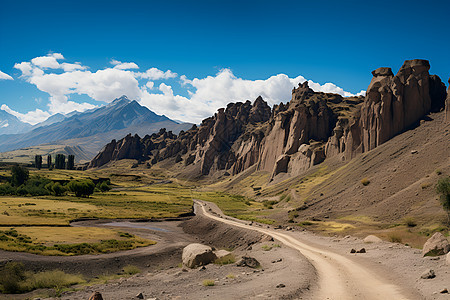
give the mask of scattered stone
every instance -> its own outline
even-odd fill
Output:
[[[205,268],[207,267],[203,266],[199,268],[199,271],[203,271],[207,269]]]
[[[136,298],[140,299],[144,299],[144,296],[142,292],[138,294],[137,293]]]
[[[448,240],[439,232],[436,232],[431,238],[427,240],[423,247],[423,248],[422,252],[423,256],[433,256],[444,255],[450,251],[450,244]]]
[[[366,243],[379,243],[383,241],[378,237],[374,235],[369,235],[363,240],[365,244]]]
[[[366,253],[366,252],[365,248],[363,248],[358,251],[356,252],[359,253]]]
[[[281,283],[277,285],[276,288],[284,288],[285,286],[285,285]]]
[[[260,266],[260,264],[256,259],[251,257],[243,256],[239,262],[238,261],[237,266],[244,267],[246,266],[252,268],[256,268]]]
[[[441,294],[445,294],[449,293],[448,289],[446,288],[442,289],[440,292]]]
[[[418,150],[411,150],[411,154],[417,154],[418,152]]]
[[[436,277],[434,270],[430,269],[426,270],[426,271],[422,273],[421,278],[424,279],[431,279]]]
[[[212,247],[196,243],[194,243],[187,246],[183,249],[182,257],[183,265],[184,265],[190,268],[194,268],[200,266],[208,264],[214,261],[218,257],[214,253]]]
[[[355,249],[351,249],[350,253],[356,253],[356,250]]]
[[[103,298],[101,294],[102,293],[100,293],[96,291],[97,292],[95,292],[90,296],[89,300],[103,300]]]
[[[282,261],[282,258],[277,259],[270,262],[274,263],[277,263]]]

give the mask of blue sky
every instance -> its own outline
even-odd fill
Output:
[[[395,74],[405,59],[422,58],[430,60],[432,73],[439,75],[446,84],[450,74],[449,1],[379,1],[375,2],[359,1],[170,1],[40,1],[0,0],[0,71],[10,76],[0,81],[0,105],[23,120],[34,123],[54,113],[102,105],[114,99],[108,99],[125,93],[158,113],[189,121],[198,121],[229,101],[253,99],[260,93],[271,103],[289,100],[290,90],[296,81],[311,80],[319,90],[356,94],[367,87],[371,79],[371,70],[381,66],[391,66]],[[38,57],[53,57],[60,65],[54,69],[43,63],[36,66],[31,61]],[[24,62],[44,72],[26,76],[15,65]],[[81,65],[79,69],[63,70],[62,63]],[[129,70],[119,62],[135,63]],[[151,68],[155,68],[148,77],[141,75]],[[78,73],[55,77],[61,74],[74,71]],[[61,86],[68,90],[61,93]]]

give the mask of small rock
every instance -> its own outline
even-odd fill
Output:
[[[260,266],[260,264],[256,259],[251,257],[243,256],[239,262],[238,261],[237,266],[243,267],[247,266],[251,268],[256,268]]]
[[[436,277],[434,270],[430,269],[426,270],[426,271],[422,273],[421,278],[424,279],[431,279]]]
[[[276,288],[284,288],[285,286],[285,285],[281,283],[277,285]]]
[[[441,294],[445,294],[449,293],[447,288],[445,288],[440,291]]]
[[[140,293],[135,296],[135,297],[139,299],[144,299],[144,296],[142,292]]]
[[[95,292],[90,296],[89,300],[103,300],[103,298],[101,294],[102,293],[96,292]]]
[[[448,254],[447,252],[446,259],[446,264],[450,266],[450,251]]]
[[[363,248],[358,251],[356,252],[359,253],[366,253],[366,252],[365,248]]]
[[[417,154],[418,152],[418,150],[411,150],[411,154]]]
[[[364,239],[364,243],[379,243],[383,241],[378,237],[374,235],[369,235],[365,238]]]
[[[270,262],[274,263],[277,263],[282,261],[282,258],[277,259]]]
[[[207,269],[205,268],[207,267],[203,266],[198,269],[199,271],[203,271]]]
[[[350,253],[356,253],[356,250],[355,249],[351,249]]]

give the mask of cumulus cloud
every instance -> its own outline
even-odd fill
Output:
[[[135,99],[157,113],[162,114],[174,119],[198,123],[204,118],[210,116],[220,107],[224,107],[230,102],[253,100],[260,95],[271,105],[290,100],[292,88],[308,80],[301,75],[291,78],[284,74],[277,74],[265,79],[249,80],[235,76],[231,70],[226,68],[221,70],[213,76],[189,79],[186,75],[181,75],[178,81],[172,80],[179,75],[169,70],[164,71],[153,67],[143,72],[134,71],[140,67],[133,62],[110,61],[112,67],[93,71],[80,63],[59,62],[65,58],[61,53],[52,53],[45,56],[37,57],[28,62],[17,63],[14,67],[22,72],[22,78],[34,85],[40,90],[49,94],[49,112],[36,111],[30,112],[29,119],[33,116],[58,113],[68,113],[74,110],[83,111],[97,106],[89,103],[78,103],[69,98],[73,95],[86,95],[99,102],[108,103],[120,96],[126,95],[131,99]],[[339,94],[343,96],[355,96],[332,83],[320,84],[308,79],[309,86],[316,91]],[[173,87],[179,92],[184,95],[175,94]],[[364,95],[366,91],[362,91],[356,95]],[[163,81],[156,85],[154,81]]]
[[[14,78],[9,75],[1,71],[0,72],[0,80],[14,80],[12,79]]]
[[[110,63],[113,65],[114,65],[114,69],[126,70],[131,69],[139,69],[138,65],[136,63],[132,62],[127,62],[123,63],[119,61],[113,59]]]
[[[0,108],[0,109],[5,111],[12,115],[16,116],[17,118],[23,122],[30,123],[28,124],[34,125],[43,121],[47,119],[50,115],[48,112],[43,111],[39,109],[33,110],[35,111],[30,111],[24,114],[20,113],[9,108],[7,105],[3,104]]]
[[[174,78],[178,76],[178,74],[171,71],[172,70],[163,71],[156,68],[151,68],[144,72],[139,72],[135,73],[136,77],[146,79],[153,80],[157,80]]]

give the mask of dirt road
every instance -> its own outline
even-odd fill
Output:
[[[299,251],[307,258],[308,258],[317,270],[319,280],[317,289],[313,294],[312,299],[402,299],[420,299],[410,292],[405,290],[389,281],[379,274],[346,257],[328,250],[321,249],[310,245],[305,241],[302,241],[288,233],[277,230],[253,226],[228,218],[219,215],[210,213],[209,204],[201,201],[195,201],[196,205],[196,213],[202,214],[207,217],[234,226],[257,231],[271,236],[287,246]]]

